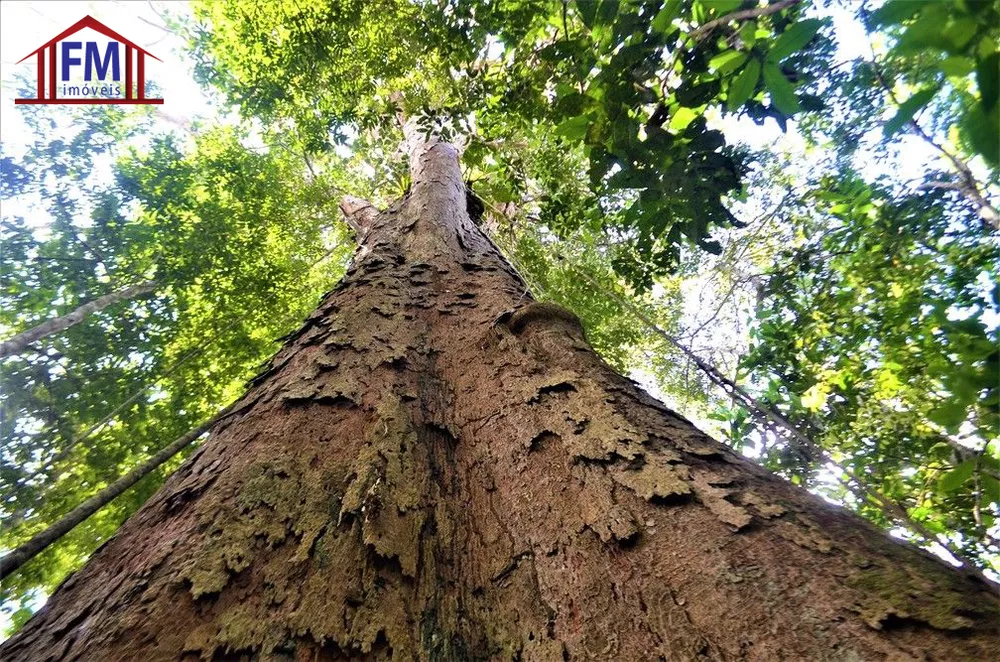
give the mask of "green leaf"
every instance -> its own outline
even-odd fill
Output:
[[[774,62],[780,61],[804,47],[816,34],[822,25],[822,21],[818,19],[808,19],[795,23],[778,37],[767,53],[767,60]]]
[[[917,3],[923,6],[918,19],[906,29],[900,37],[894,51],[901,54],[916,54],[930,49],[947,50],[953,46],[951,40],[945,36],[943,28],[948,24],[952,8],[949,3],[941,2]]]
[[[1000,480],[985,474],[981,476],[981,487],[983,495],[988,502],[993,503],[1000,503]]]
[[[971,18],[965,17],[956,20],[950,23],[942,32],[942,37],[945,43],[945,50],[953,54],[957,54],[961,53],[975,35],[978,27],[975,20]]]
[[[710,59],[709,64],[710,68],[722,74],[727,74],[737,70],[748,60],[748,54],[744,52],[736,50],[728,50]]]
[[[735,10],[742,4],[742,0],[711,0],[705,3],[715,16],[722,16]]]
[[[577,0],[576,5],[581,18],[584,24],[587,28],[591,28],[594,24],[599,2],[596,0]]]
[[[692,139],[688,146],[693,152],[709,152],[717,150],[725,145],[725,138],[721,131],[710,130],[699,134]]]
[[[883,128],[883,134],[886,139],[893,135],[914,117],[917,112],[922,108],[934,97],[938,90],[937,86],[930,88],[926,88],[914,94],[900,105],[896,115],[886,122]]]
[[[912,17],[922,9],[923,3],[912,0],[890,0],[871,15],[870,22],[872,26],[883,26],[889,24],[898,24]]]
[[[672,117],[668,126],[672,130],[676,132],[684,129],[698,116],[698,112],[686,107],[679,107]]]
[[[942,534],[948,530],[943,523],[939,520],[930,515],[930,512],[927,517],[921,520],[924,526],[933,533]]]
[[[612,24],[619,11],[619,0],[601,0],[599,4],[596,16],[594,21],[596,26],[606,26]],[[598,4],[596,0],[591,0],[594,4]]]
[[[677,102],[686,107],[696,108],[707,103],[716,96],[719,87],[718,81],[713,81],[697,84],[693,84],[686,82],[675,90],[675,95]]]
[[[981,93],[984,106],[987,111],[993,108],[997,102],[1000,91],[1000,52],[994,52],[993,54],[977,62],[976,75],[977,84]]]
[[[791,115],[801,111],[801,106],[795,94],[794,88],[777,65],[769,63],[764,66],[764,75],[765,83],[773,105],[784,114]]]
[[[955,492],[970,478],[975,470],[976,464],[976,459],[970,459],[962,462],[955,467],[944,474],[938,481],[938,490],[944,493]]]
[[[944,405],[934,409],[928,414],[928,418],[933,422],[938,424],[950,430],[956,429],[967,418],[967,412],[965,407],[951,403],[945,403]]]
[[[590,117],[586,115],[579,115],[581,116],[572,117],[562,122],[556,127],[555,132],[571,140],[582,140],[587,134],[588,129],[591,123]]]
[[[661,9],[653,19],[651,23],[652,30],[661,34],[666,34],[672,26],[672,22],[679,14],[681,7],[681,0],[667,0]]]
[[[962,124],[963,133],[970,145],[992,165],[1000,164],[1000,120],[1000,105],[996,105],[988,113],[984,108],[984,104],[979,102],[967,113]]]
[[[745,103],[753,94],[760,76],[761,66],[761,62],[756,59],[751,59],[742,71],[730,84],[727,99],[727,106],[730,111],[734,111]]]
[[[940,65],[941,70],[948,76],[953,77],[961,77],[970,74],[976,68],[973,62],[970,58],[962,56],[951,56],[942,61]]]

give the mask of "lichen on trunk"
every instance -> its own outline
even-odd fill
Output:
[[[996,596],[983,585],[762,470],[711,439],[609,368],[590,348],[579,320],[568,310],[532,300],[525,284],[469,216],[455,149],[433,140],[413,147],[412,188],[407,197],[380,214],[362,213],[353,218],[360,245],[354,264],[250,387],[237,414],[218,425],[208,440],[0,652],[4,659],[160,660],[177,659],[525,659],[987,659],[1000,648],[1000,610]]]

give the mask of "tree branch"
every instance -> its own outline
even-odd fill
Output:
[[[0,579],[5,578],[89,517],[164,463],[205,433],[218,422],[234,411],[235,402],[209,420],[172,442],[141,464],[72,510],[59,520],[7,554],[0,559]]]
[[[155,382],[154,381],[135,391],[100,421],[89,428],[80,436],[74,439],[68,439],[63,448],[50,460],[46,462],[48,469],[43,469],[32,476],[37,476],[44,473],[49,474],[54,466],[68,456],[79,445],[117,417],[146,393]],[[185,354],[156,380],[163,380],[175,372],[186,362],[203,351],[207,343],[202,343],[202,345],[195,348]]]
[[[356,237],[359,243],[367,232],[370,227],[372,222],[379,212],[377,208],[371,203],[364,199],[349,195],[345,195],[341,200],[339,207],[344,216],[347,223],[356,232]]]
[[[1000,230],[1000,212],[983,196],[973,173],[965,161],[950,152],[931,138],[917,122],[914,118],[909,124],[916,134],[922,138],[925,142],[939,151],[950,161],[958,173],[961,180],[960,184],[951,186],[965,197],[976,209],[981,219],[995,230]],[[934,182],[937,187],[945,188],[938,183]]]
[[[945,188],[950,188],[959,192],[972,204],[983,221],[994,229],[1000,230],[1000,212],[985,198],[971,169],[963,159],[947,150],[933,139],[920,125],[914,117],[907,124],[918,137],[942,154],[953,166],[960,178],[960,183],[946,186],[941,182],[935,182],[927,185],[928,187]],[[874,49],[871,64],[878,81],[891,100],[897,107],[901,105],[885,78],[875,58]]]
[[[756,18],[777,13],[801,2],[803,0],[780,0],[772,4],[761,7],[733,12],[708,22],[690,33],[689,36],[695,40],[699,40],[705,37],[717,27],[735,21],[739,21]]]
[[[79,323],[88,315],[102,310],[116,303],[134,298],[154,291],[158,286],[157,282],[150,281],[104,295],[92,301],[82,305],[66,315],[51,319],[23,332],[0,344],[0,358],[20,353],[31,343],[46,337],[65,330]]]

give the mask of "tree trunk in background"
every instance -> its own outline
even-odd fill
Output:
[[[79,306],[68,314],[48,320],[9,339],[0,343],[0,358],[21,353],[32,343],[44,338],[72,327],[84,320],[86,316],[101,311],[114,304],[132,299],[153,292],[159,285],[155,282],[149,281],[109,293],[89,302]]]
[[[361,246],[353,267],[254,383],[237,410],[88,564],[65,583],[22,631],[0,649],[5,660],[342,659],[350,657],[438,660],[686,659],[991,659],[1000,649],[1000,610],[996,596],[981,584],[766,472],[715,442],[611,370],[588,346],[576,316],[554,305],[533,303],[523,282],[469,218],[456,152],[438,143],[417,150],[410,196],[359,229]]]

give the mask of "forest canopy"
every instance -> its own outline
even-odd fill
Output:
[[[355,241],[339,207],[351,195],[383,208],[410,188],[399,117],[406,115],[461,147],[464,176],[484,227],[540,300],[556,302],[578,314],[601,357],[725,443],[792,481],[951,561],[996,579],[1000,564],[1000,6],[989,0],[853,2],[790,0],[328,0],[216,1],[165,8],[158,18],[214,104],[212,116],[177,127],[143,106],[11,106],[27,125],[27,150],[0,152],[1,338],[6,341],[108,294],[137,291],[59,331],[2,354],[1,549],[11,551],[233,401],[348,267]],[[14,630],[143,503],[195,446],[191,445],[5,579],[2,607]]]

